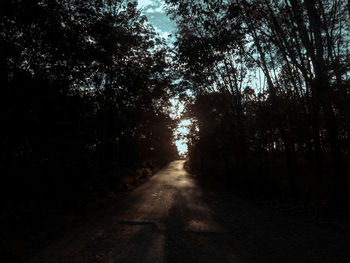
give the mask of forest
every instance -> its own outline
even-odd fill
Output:
[[[127,169],[146,168],[164,164],[176,156],[176,149],[171,145],[173,123],[167,112],[171,76],[166,59],[167,47],[156,35],[150,26],[145,24],[145,19],[136,8],[136,3],[97,1],[8,1],[1,4],[1,85],[3,92],[1,99],[1,117],[3,124],[1,131],[1,172],[3,176],[2,194],[15,198],[24,195],[39,199],[64,193],[68,200],[70,194],[79,193],[89,194],[102,190],[108,186],[115,187],[118,183],[118,173],[122,176],[128,173]]]
[[[253,191],[261,190],[267,192],[296,195],[305,199],[314,199],[341,202],[348,200],[350,143],[349,139],[350,71],[349,57],[350,39],[350,1],[261,1],[180,1],[169,1],[169,11],[177,23],[177,68],[182,72],[181,89],[190,89],[194,96],[188,106],[188,116],[194,119],[199,131],[191,133],[190,163],[192,168],[208,175],[220,176],[230,184],[244,186]]]
[[[340,210],[348,210],[350,194],[350,0],[340,0],[164,0],[164,8],[176,25],[173,45],[159,35],[138,6],[137,1],[117,0],[6,0],[0,2],[0,112],[2,127],[0,131],[0,202],[1,246],[7,249],[0,254],[8,260],[19,248],[7,241],[8,236],[16,235],[24,229],[37,229],[33,222],[41,223],[48,215],[85,210],[86,206],[98,198],[119,194],[148,179],[168,163],[181,157],[175,143],[179,135],[186,141],[188,149],[185,167],[200,180],[220,182],[233,192],[259,193],[265,196],[279,198],[286,196],[300,201],[321,204]],[[173,119],[171,101],[175,97],[186,105],[181,117]],[[188,135],[176,133],[177,125],[184,120],[192,120]]]

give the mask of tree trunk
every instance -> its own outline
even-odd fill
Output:
[[[334,169],[334,189],[336,198],[338,202],[347,199],[347,185],[344,173],[344,166],[338,138],[338,131],[337,122],[331,99],[331,90],[327,67],[324,57],[321,29],[321,23],[320,18],[316,9],[316,5],[315,0],[305,0],[305,5],[308,13],[310,24],[315,41],[316,56],[314,56],[313,63],[316,79],[316,85],[315,89],[317,97],[322,107],[324,112],[328,135]]]

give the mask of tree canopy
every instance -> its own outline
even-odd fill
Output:
[[[342,200],[347,194],[347,175],[349,160],[349,110],[347,106],[349,102],[349,44],[350,22],[349,4],[345,1],[295,1],[269,0],[263,1],[245,0],[223,1],[177,1],[167,0],[168,12],[177,23],[177,41],[178,67],[183,73],[183,85],[190,89],[196,97],[195,104],[189,112],[199,121],[199,136],[193,146],[193,160],[202,163],[204,172],[211,164],[206,160],[213,158],[212,168],[215,169],[219,160],[226,169],[222,172],[233,180],[243,171],[249,170],[248,165],[256,165],[259,170],[278,185],[283,185],[292,192],[300,191],[307,195],[305,189],[316,188],[324,194],[329,183],[333,188],[328,195],[339,195]],[[284,153],[285,162],[280,169],[286,171],[287,177],[272,175],[275,166],[281,166],[274,155]],[[253,179],[258,185],[262,177],[256,178],[256,172],[253,172]],[[312,177],[316,174],[319,181]]]
[[[122,167],[128,168],[144,166],[152,168],[165,163],[176,156],[172,133],[175,123],[167,114],[169,90],[172,80],[172,76],[167,59],[168,47],[137,8],[137,3],[128,1],[70,1],[60,0],[28,1],[14,0],[1,2],[0,61],[0,81],[2,90],[1,103],[1,172],[6,178],[2,191],[5,196],[19,187],[29,195],[38,195],[64,191],[68,193],[86,191],[92,187],[96,192],[101,185],[113,180],[117,185],[123,177]]]

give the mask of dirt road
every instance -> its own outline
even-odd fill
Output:
[[[201,188],[191,176],[183,168],[184,161],[174,161],[160,171],[147,182],[132,192],[128,196],[98,218],[91,219],[88,223],[76,228],[59,240],[51,244],[28,262],[52,262],[97,263],[132,262],[234,262],[328,262],[327,256],[334,260],[333,253],[338,255],[343,252],[343,248],[337,245],[333,248],[330,242],[336,240],[338,233],[333,233],[302,223],[296,223],[270,213],[248,204],[244,201],[228,199],[227,203],[232,206],[227,210],[227,204],[220,203],[216,204],[217,196],[208,201],[208,192],[204,198]],[[339,229],[340,235],[345,234]],[[330,235],[335,238],[329,240]],[[315,245],[313,240],[318,240]]]

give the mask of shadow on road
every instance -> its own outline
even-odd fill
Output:
[[[256,262],[263,263],[282,262],[286,263],[299,262],[335,262],[348,262],[349,254],[345,248],[349,241],[344,237],[349,236],[349,227],[324,229],[309,223],[295,220],[254,205],[227,192],[217,192],[206,189],[205,196],[202,189],[192,177],[183,169],[184,161],[175,161],[160,171],[146,183],[137,188],[125,199],[117,203],[103,214],[93,218],[85,225],[68,234],[62,239],[50,245],[30,262],[98,262],[102,263],[121,262],[182,262],[231,262],[235,263],[244,262]]]

